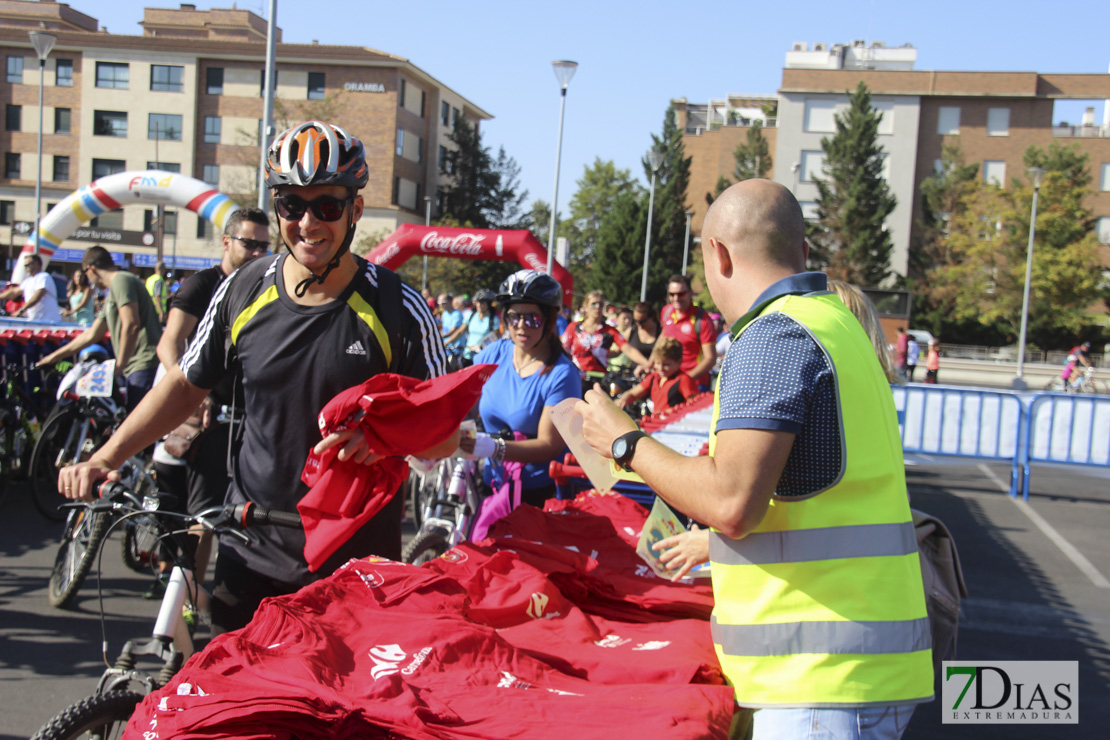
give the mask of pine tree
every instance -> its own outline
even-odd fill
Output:
[[[872,108],[869,90],[861,81],[855,92],[850,94],[850,107],[835,117],[836,133],[832,138],[824,137],[821,142],[825,155],[824,172],[815,178],[819,194],[817,202],[817,220],[809,224],[809,236],[812,244],[811,263],[826,270],[830,276],[865,287],[879,286],[890,274],[890,260],[893,244],[884,222],[898,203],[882,177],[884,154],[876,138],[882,114]]]
[[[652,150],[664,153],[663,161],[656,175],[656,180],[648,286],[648,299],[660,303],[665,295],[667,277],[680,271],[684,246],[688,188],[692,158],[685,156],[682,133],[678,127],[673,106],[669,106],[665,115],[661,135],[652,134]],[[651,182],[652,172],[649,160],[646,155],[642,161],[647,181]],[[642,265],[642,254],[635,264]],[[642,275],[642,268],[636,272]]]
[[[617,198],[599,228],[594,262],[583,287],[587,290],[601,290],[608,300],[630,304],[639,300],[642,276],[643,250],[645,237],[647,198],[636,193],[624,193]]]
[[[765,178],[772,168],[772,161],[768,140],[761,134],[762,123],[756,119],[748,130],[745,142],[737,146],[734,155],[736,161],[734,176],[736,182],[756,178]]]

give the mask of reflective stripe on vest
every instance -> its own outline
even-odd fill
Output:
[[[741,705],[752,707],[819,706],[859,706],[927,701],[932,697],[932,672],[929,631],[919,561],[907,495],[893,399],[869,339],[855,318],[832,293],[801,296],[783,296],[766,305],[758,314],[781,313],[791,317],[812,336],[832,367],[841,437],[841,470],[834,484],[807,497],[773,497],[761,523],[747,536],[734,540],[714,531],[709,538],[715,600],[712,629],[719,659]],[[716,454],[716,426],[721,404],[716,397],[709,454]],[[756,315],[738,321],[737,338]],[[729,379],[723,373],[718,388],[728,387]]]

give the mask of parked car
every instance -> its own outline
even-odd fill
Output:
[[[906,332],[920,345],[923,350],[928,347],[930,343],[934,340],[934,336],[927,330],[914,329],[910,329]]]

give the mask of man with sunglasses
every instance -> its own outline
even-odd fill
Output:
[[[693,305],[693,297],[689,279],[682,274],[674,274],[668,280],[667,305],[661,310],[662,335],[677,339],[684,349],[681,370],[691,377],[704,390],[708,390],[709,374],[717,361],[715,324],[703,309]]]
[[[270,246],[268,216],[259,208],[240,208],[227,217],[222,238],[223,255],[220,263],[199,271],[182,283],[175,295],[157,351],[158,357],[167,372],[176,366],[194,337],[196,328],[207,310],[220,283],[247,262],[267,254]],[[241,388],[237,393],[229,376],[217,384],[194,414],[204,433],[194,444],[185,463],[186,500],[181,502],[189,514],[222,504],[229,483],[228,460],[231,431],[230,423],[217,423],[220,407],[233,405],[237,394],[241,404]],[[197,532],[200,544],[196,554],[196,579],[203,584],[211,544],[211,534],[198,525]]]
[[[446,357],[435,321],[420,295],[393,273],[349,252],[364,201],[358,191],[367,184],[369,175],[362,142],[340,127],[312,120],[278,134],[267,152],[265,172],[286,253],[250,261],[220,284],[186,354],[114,436],[86,463],[63,470],[60,477],[67,498],[89,498],[93,483],[112,474],[129,454],[172,430],[189,416],[216,383],[236,373],[242,377],[244,420],[237,434],[239,445],[226,502],[254,502],[273,509],[292,511],[309,489],[300,479],[309,452],[337,448],[339,461],[370,465],[377,461],[359,427],[321,437],[316,416],[339,393],[386,372],[424,379],[443,374]],[[248,531],[249,545],[231,537],[220,541],[212,603],[213,631],[219,633],[246,625],[263,598],[292,592],[332,571],[350,558],[374,554],[399,561],[401,552],[401,498],[397,496],[350,538],[315,572],[309,572],[304,555],[304,532],[263,526]],[[441,458],[458,447],[458,432],[444,440],[429,439],[421,457]]]
[[[83,348],[102,341],[105,334],[109,334],[116,362],[116,374],[122,377],[126,390],[126,405],[129,412],[135,408],[152,386],[158,363],[155,349],[161,336],[162,329],[157,310],[141,279],[129,271],[120,269],[112,260],[111,254],[101,246],[94,246],[87,249],[82,259],[81,267],[94,287],[108,291],[108,295],[98,316],[88,328],[72,341],[44,357],[38,364],[44,366],[78,354]]]

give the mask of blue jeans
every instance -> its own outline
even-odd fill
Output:
[[[753,723],[753,740],[788,738],[792,740],[898,740],[906,728],[915,709],[915,705],[901,705],[857,708],[813,708],[761,709],[754,712]]]
[[[152,386],[158,365],[149,368],[133,372],[125,378],[126,390],[127,395],[126,402],[126,407],[129,414],[139,403]]]

